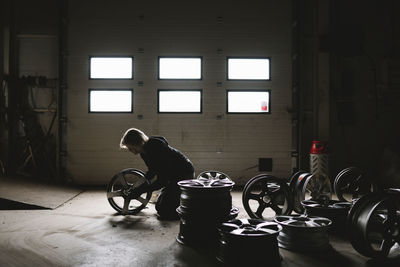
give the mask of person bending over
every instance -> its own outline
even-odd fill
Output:
[[[165,137],[161,136],[152,136],[148,137],[145,133],[138,129],[134,128],[129,128],[124,134],[120,142],[120,147],[128,150],[136,155],[139,154],[144,161],[148,169],[145,175],[146,179],[152,183],[150,185],[144,184],[135,189],[137,196],[145,192],[161,189],[155,207],[160,219],[179,219],[176,209],[180,203],[180,189],[177,183],[182,180],[190,179],[194,179],[194,167],[190,160],[178,150],[169,145]],[[156,176],[155,181],[153,178]]]

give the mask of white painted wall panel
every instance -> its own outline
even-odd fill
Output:
[[[171,145],[185,153],[193,162],[197,173],[211,169],[219,170],[228,174],[239,184],[245,184],[247,180],[258,173],[258,158],[273,158],[273,175],[288,178],[291,171],[290,149],[291,145],[291,118],[286,109],[291,103],[291,1],[259,1],[251,0],[236,6],[230,1],[204,1],[187,6],[187,2],[178,1],[139,3],[135,1],[84,1],[70,0],[69,5],[69,30],[68,87],[67,170],[72,179],[79,184],[106,184],[114,174],[124,168],[131,167],[146,169],[139,157],[119,149],[119,140],[125,130],[131,127],[139,128],[150,135],[164,135]],[[88,114],[88,88],[134,88],[134,114]],[[157,114],[157,89],[203,89],[203,112],[199,114]],[[203,60],[203,81],[157,81],[157,70],[158,56],[180,56],[201,56]],[[271,89],[271,114],[226,114],[226,89]],[[88,80],[88,56],[124,56],[134,56],[134,80]],[[271,81],[226,81],[226,56],[271,57]],[[142,86],[137,85],[139,81],[143,82]],[[139,120],[138,115],[144,116]]]

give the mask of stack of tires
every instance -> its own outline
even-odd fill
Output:
[[[230,193],[235,183],[228,178],[219,179],[196,179],[177,182],[181,190],[180,205],[177,209],[180,219],[180,228],[177,241],[182,244],[192,246],[208,246],[217,243],[218,237],[217,227],[227,221],[236,218],[239,212],[238,208],[232,207],[232,198]]]

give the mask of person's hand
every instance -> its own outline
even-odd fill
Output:
[[[147,192],[147,188],[146,184],[143,184],[136,188],[133,188],[129,195],[130,198],[132,199],[136,199],[141,195],[146,192]]]
[[[136,199],[143,193],[139,191],[138,188],[134,188],[129,194],[129,198],[132,199]]]

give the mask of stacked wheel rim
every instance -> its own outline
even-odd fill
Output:
[[[201,246],[216,243],[218,238],[217,226],[223,222],[233,219],[238,215],[239,210],[232,206],[232,199],[230,192],[235,183],[229,179],[194,179],[177,182],[181,189],[180,205],[177,209],[180,219],[180,229],[177,240],[181,244],[193,246]]]
[[[296,251],[316,251],[325,250],[330,248],[328,230],[332,222],[328,218],[304,215],[282,215],[276,217],[274,221],[282,226],[282,231],[279,232],[278,241],[279,247]]]
[[[196,179],[205,180],[209,180],[207,179],[214,180],[223,180],[227,179],[231,180],[231,178],[226,174],[222,172],[214,170],[209,170],[207,171],[201,172],[197,177]]]
[[[282,228],[279,224],[258,219],[235,219],[222,224],[218,229],[220,235],[217,259],[228,266],[279,266],[281,259],[277,241],[277,237]]]
[[[351,207],[351,203],[347,202],[343,202],[336,200],[326,200],[318,201],[310,200],[301,201],[307,215],[329,218],[332,222],[330,229],[331,232],[345,232],[346,228],[346,222],[349,211]]]

